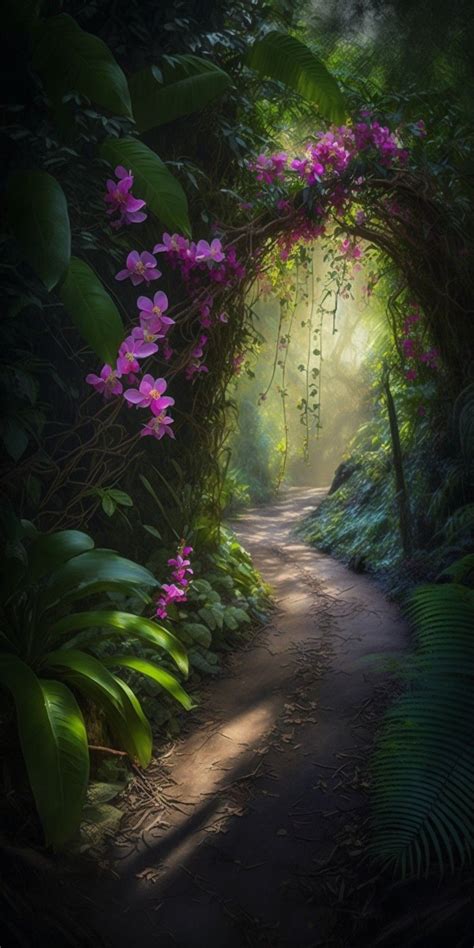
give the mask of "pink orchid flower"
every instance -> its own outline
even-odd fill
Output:
[[[160,316],[167,310],[169,303],[167,295],[163,291],[159,291],[154,294],[153,300],[143,296],[138,297],[137,304],[140,311],[140,317],[151,318],[153,315]]]
[[[115,279],[119,281],[130,279],[133,285],[136,286],[143,282],[147,283],[160,278],[161,273],[157,268],[157,263],[156,259],[153,255],[146,251],[140,254],[136,251],[131,251],[128,255],[126,261],[126,268],[120,271],[116,274]]]
[[[129,389],[124,394],[125,399],[132,404],[144,408],[150,407],[153,415],[158,416],[167,408],[175,404],[174,399],[168,396],[164,396],[164,393],[167,389],[167,384],[165,380],[161,378],[154,380],[150,374],[146,374],[143,378],[138,389]]]
[[[165,232],[162,237],[162,242],[155,245],[153,249],[153,253],[176,253],[188,246],[188,242],[185,238],[178,234],[171,235]]]
[[[140,368],[138,360],[148,357],[158,351],[158,346],[153,342],[146,342],[136,338],[132,335],[125,340],[120,347],[117,362],[117,371],[125,375],[131,372],[133,373],[138,372]]]
[[[132,331],[131,335],[134,340],[139,343],[151,344],[155,344],[160,337],[158,333],[152,331],[149,327],[145,328],[141,327],[135,327]],[[158,346],[156,346],[156,351],[158,351]]]
[[[145,207],[145,201],[135,198],[130,192],[134,179],[132,173],[127,171],[123,166],[116,166],[115,173],[119,181],[117,182],[110,179],[106,181],[107,192],[104,199],[106,203],[111,205],[107,211],[107,215],[119,214],[119,218],[110,225],[116,229],[123,224],[139,223],[145,221],[148,215],[141,210]]]
[[[225,259],[225,254],[223,251],[221,241],[216,238],[210,243],[205,240],[199,240],[196,249],[195,258],[197,262],[208,262],[206,261],[220,262]]]
[[[91,373],[87,375],[85,381],[94,387],[98,393],[103,394],[105,399],[109,399],[115,396],[122,394],[123,388],[122,384],[119,380],[121,375],[120,371],[112,369],[111,365],[105,364],[102,369],[99,376]]]
[[[150,436],[154,437],[159,440],[164,436],[169,436],[174,440],[175,436],[171,426],[174,422],[173,417],[166,415],[164,411],[157,416],[150,418],[146,425],[145,424],[140,434],[141,437]]]
[[[154,294],[153,300],[143,296],[138,297],[137,305],[140,311],[139,315],[141,327],[156,334],[159,338],[163,338],[170,328],[175,324],[174,320],[163,315],[168,307],[168,296],[163,292],[160,291]]]

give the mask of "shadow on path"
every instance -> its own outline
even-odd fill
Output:
[[[325,491],[294,489],[275,505],[246,512],[233,527],[274,593],[278,606],[269,626],[246,648],[232,655],[226,675],[211,683],[188,736],[181,737],[166,764],[165,810],[158,824],[153,808],[139,838],[117,850],[116,877],[102,877],[93,895],[97,908],[96,927],[118,948],[131,945],[187,948],[256,946],[305,948],[330,945],[334,914],[328,900],[330,880],[323,867],[334,851],[341,833],[357,835],[358,820],[366,815],[365,755],[377,720],[377,697],[386,677],[382,662],[367,661],[367,656],[404,649],[407,634],[396,607],[388,602],[374,584],[295,539],[292,527],[323,498]]]

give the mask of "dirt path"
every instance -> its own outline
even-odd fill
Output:
[[[272,622],[247,648],[232,655],[226,675],[212,682],[188,735],[178,741],[170,757],[156,768],[161,808],[152,808],[137,831],[138,843],[132,847],[125,837],[117,847],[116,879],[101,883],[102,929],[113,945],[170,948],[265,946],[302,948],[332,944],[333,902],[343,899],[345,880],[337,868],[337,851],[357,850],[360,818],[366,816],[366,770],[364,758],[380,708],[379,693],[385,674],[379,665],[364,661],[366,655],[404,648],[407,633],[395,606],[389,603],[372,582],[293,538],[293,525],[324,496],[324,491],[293,489],[276,505],[247,512],[234,528],[274,593],[278,607]]]

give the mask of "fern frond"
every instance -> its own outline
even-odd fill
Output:
[[[447,866],[453,871],[471,857],[474,844],[474,745],[471,737],[474,731],[474,592],[465,586],[455,583],[420,587],[411,597],[407,611],[416,635],[415,671],[409,689],[395,702],[386,715],[373,762],[375,783],[372,855],[402,877],[428,875],[435,862],[441,875]]]

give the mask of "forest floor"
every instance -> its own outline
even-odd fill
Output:
[[[323,498],[325,490],[293,489],[273,505],[248,511],[232,526],[274,594],[276,606],[269,624],[242,648],[230,655],[223,676],[207,683],[199,709],[191,714],[184,734],[136,781],[129,798],[129,811],[99,878],[88,887],[89,919],[108,945],[171,948],[266,946],[270,948],[353,945],[341,928],[341,918],[360,921],[373,915],[374,885],[369,872],[360,873],[368,814],[368,752],[391,686],[383,660],[373,662],[367,657],[406,648],[409,635],[397,609],[368,578],[349,572],[342,564],[296,540],[292,528]]]

